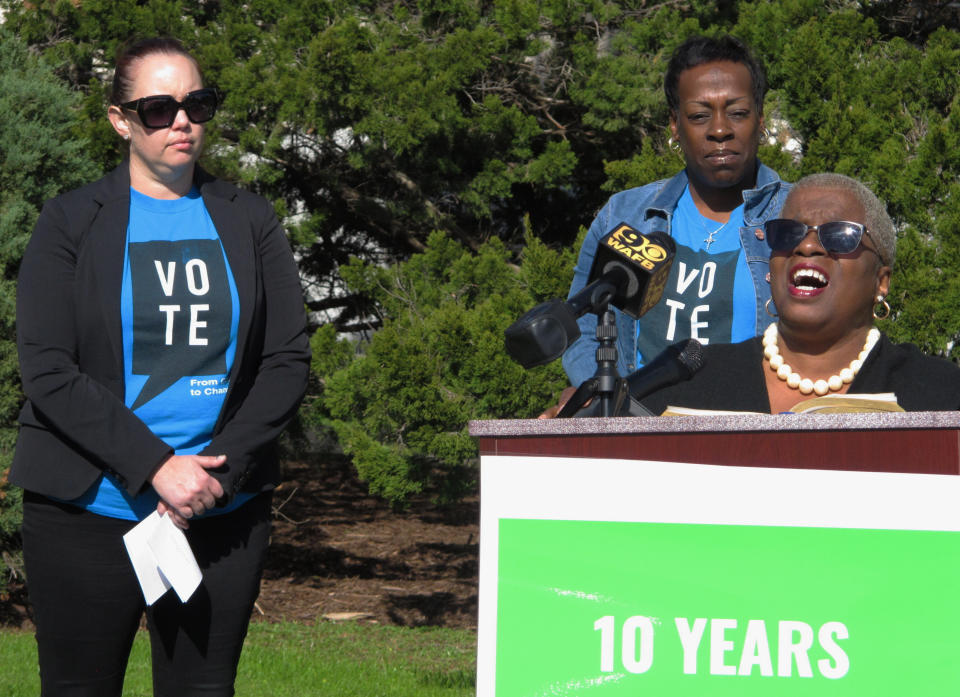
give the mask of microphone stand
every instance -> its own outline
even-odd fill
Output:
[[[582,383],[557,415],[559,419],[574,416],[591,416],[610,417],[620,415],[629,396],[627,381],[619,376],[617,369],[618,352],[616,347],[617,331],[614,313],[606,305],[596,310],[597,319],[596,336],[599,342],[599,346],[596,352],[597,369],[594,376]],[[585,409],[584,406],[589,400],[594,400]],[[584,413],[579,413],[583,409]]]

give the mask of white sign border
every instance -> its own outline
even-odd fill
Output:
[[[635,460],[520,456],[482,456],[481,461],[481,510],[477,679],[477,697],[495,697],[499,520],[506,518],[597,521],[675,523],[960,531],[960,476],[723,466]]]

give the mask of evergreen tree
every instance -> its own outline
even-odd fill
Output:
[[[468,420],[538,415],[566,383],[559,361],[526,372],[504,352],[504,331],[518,316],[543,299],[563,295],[570,280],[573,252],[558,253],[529,237],[519,271],[508,266],[509,252],[497,238],[483,244],[476,254],[438,231],[430,236],[424,251],[397,265],[383,267],[354,260],[342,270],[351,288],[375,298],[384,324],[356,356],[351,343],[337,340],[328,326],[315,334],[313,349],[325,391],[306,411],[316,423],[331,426],[372,492],[398,504],[428,486],[445,499],[456,499],[470,489],[475,480],[476,445],[465,430]]]
[[[192,3],[181,0],[40,0],[30,3],[0,0],[15,31],[84,96],[85,132],[100,167],[115,165],[120,153],[103,116],[108,65],[119,43],[134,34],[173,34],[198,53],[209,83],[224,89],[227,100],[210,126],[206,167],[270,197],[295,243],[315,323],[333,322],[316,334],[315,386],[305,413],[333,428],[375,489],[395,500],[430,481],[424,473],[470,460],[462,430],[467,418],[532,415],[561,378],[556,368],[520,375],[502,356],[502,327],[545,296],[525,285],[536,237],[569,262],[577,247],[576,236],[611,192],[671,175],[683,165],[666,147],[668,114],[660,86],[666,61],[673,48],[691,34],[731,32],[748,42],[766,63],[771,83],[765,114],[777,141],[761,146],[760,158],[790,180],[814,171],[839,171],[864,180],[888,203],[900,236],[890,298],[894,313],[881,326],[896,339],[914,341],[926,350],[957,358],[960,333],[960,121],[960,15],[951,3],[790,0],[649,2],[420,0],[416,2],[376,1],[257,0]],[[473,263],[490,277],[459,280],[450,274]],[[553,294],[562,295],[571,269],[555,269]],[[461,349],[465,344],[479,350],[480,365],[471,368]],[[489,289],[461,295],[457,283]]]
[[[699,25],[674,10],[655,13],[639,1],[624,4],[519,2],[483,4],[474,0],[356,3],[307,0],[260,0],[190,3],[177,0],[84,0],[83,4],[42,0],[28,5],[2,0],[9,7],[8,20],[31,44],[40,47],[64,77],[86,92],[90,134],[105,169],[120,158],[116,142],[102,118],[106,72],[119,43],[133,34],[169,33],[179,37],[198,54],[209,82],[225,92],[225,105],[208,129],[207,167],[272,199],[298,247],[304,277],[310,279],[309,306],[347,332],[369,326],[370,299],[344,289],[337,270],[352,257],[379,263],[397,262],[422,249],[432,231],[439,229],[474,251],[493,234],[503,240],[515,256],[523,244],[525,215],[540,238],[568,246],[607,196],[605,163],[645,153],[641,168],[675,172],[680,164],[663,148],[667,115],[659,87],[666,53]]]
[[[19,262],[43,202],[52,196],[96,178],[98,171],[86,151],[86,144],[78,129],[77,98],[27,47],[0,24],[0,553],[19,547],[16,538],[20,513],[20,491],[5,482],[16,434],[16,415],[22,400],[16,350],[15,323],[15,286]],[[0,556],[0,590],[9,575],[4,569],[5,554]]]
[[[960,283],[956,273],[960,266],[960,112],[960,72],[960,31],[940,28],[918,46],[898,36],[883,36],[873,18],[851,8],[832,11],[798,0],[783,4],[756,3],[745,6],[738,28],[772,26],[785,39],[764,45],[776,54],[764,57],[774,66],[776,90],[770,101],[803,143],[802,158],[792,177],[823,171],[837,171],[865,181],[885,203],[899,230],[897,258],[888,299],[894,311],[880,326],[896,340],[914,342],[927,352],[960,358],[960,312]],[[790,30],[789,22],[797,22],[806,11],[808,17]]]

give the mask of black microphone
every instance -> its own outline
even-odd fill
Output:
[[[704,366],[703,346],[695,339],[689,339],[670,346],[651,361],[625,378],[628,396],[615,416],[656,416],[638,401],[664,387],[685,381]],[[596,399],[591,404],[575,412],[577,417],[590,417],[601,416]],[[574,402],[574,396],[569,400]]]
[[[554,299],[540,304],[524,314],[505,330],[505,347],[509,355],[517,362],[527,369],[550,362],[562,355],[569,345],[581,335],[576,314],[568,304],[558,299]]]
[[[639,401],[661,388],[688,380],[692,375],[703,367],[705,360],[702,344],[693,338],[671,345],[650,362],[630,375],[626,379],[630,397],[628,411],[629,415],[636,416],[653,415]]]
[[[658,302],[666,285],[676,248],[672,239],[664,232],[641,233],[625,223],[620,223],[599,242],[586,286],[567,301],[553,300],[542,303],[526,313],[505,330],[505,347],[510,356],[526,368],[547,363],[559,357],[581,334],[575,319],[589,312],[599,312],[611,304],[636,319]]]

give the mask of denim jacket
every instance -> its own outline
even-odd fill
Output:
[[[687,184],[687,172],[683,170],[673,177],[615,194],[600,211],[594,220],[581,248],[568,297],[572,297],[586,285],[598,244],[618,223],[625,222],[643,233],[662,231],[669,233],[674,210]],[[757,170],[757,188],[743,191],[744,209],[744,224],[740,229],[740,236],[756,292],[756,324],[758,334],[768,322],[764,307],[770,296],[769,284],[766,280],[770,251],[758,226],[779,214],[791,185],[782,181],[772,169],[760,164]],[[577,386],[596,373],[596,315],[588,313],[578,320],[582,335],[565,352],[561,361],[572,385]],[[623,378],[637,369],[637,320],[610,306],[616,316],[617,334],[618,372]]]

